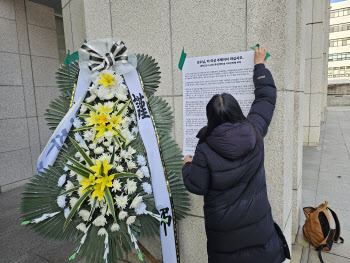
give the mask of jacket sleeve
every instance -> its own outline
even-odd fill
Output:
[[[269,70],[265,66],[264,64],[257,64],[254,68],[253,80],[255,87],[255,99],[252,104],[251,109],[247,117],[248,120],[253,124],[257,131],[261,133],[263,137],[267,134],[268,128],[272,119],[273,113],[275,108],[277,92],[273,78]]]
[[[204,153],[201,151],[200,147],[197,146],[195,154],[193,158],[192,162],[188,162],[183,166],[182,171],[183,181],[186,188],[190,192],[199,195],[204,195],[208,193],[209,189],[210,177],[210,173]]]

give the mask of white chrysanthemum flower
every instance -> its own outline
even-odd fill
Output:
[[[128,129],[130,124],[126,122],[126,123],[121,124],[121,126],[123,130],[127,130]]]
[[[126,159],[130,159],[131,157],[131,156],[127,151],[123,150],[121,150],[120,154],[121,158]]]
[[[80,128],[82,125],[82,120],[81,122],[80,118],[76,117],[73,122],[72,125],[76,128]]]
[[[145,177],[149,178],[150,177],[149,170],[147,166],[143,166],[140,168]]]
[[[112,153],[113,153],[113,146],[109,146],[108,149],[109,152]]]
[[[110,89],[109,88],[105,88],[101,87],[103,88],[100,87],[97,91],[97,93],[98,97],[102,100],[105,100],[109,93],[111,93]]]
[[[114,161],[118,163],[120,162],[121,158],[119,155],[115,155]]]
[[[102,236],[107,235],[107,232],[105,228],[100,228],[97,234],[99,235],[97,236]]]
[[[148,194],[152,194],[152,186],[147,182],[143,182],[145,183],[142,183],[143,190]]]
[[[78,194],[80,198],[83,194],[83,186],[81,186],[80,188],[79,186],[78,193]]]
[[[70,181],[68,180],[65,186],[65,190],[67,191],[73,188],[74,188],[74,184]],[[71,196],[72,193],[68,193],[68,196]]]
[[[94,153],[97,154],[102,154],[104,151],[103,147],[100,146],[98,147],[95,149],[94,148]]]
[[[78,214],[79,214],[79,215],[83,220],[84,221],[88,221],[90,214],[90,212],[86,210],[80,210]]]
[[[84,114],[87,110],[88,109],[85,105],[81,105],[80,110],[80,114]]]
[[[70,207],[73,207],[76,203],[78,200],[77,198],[73,197],[71,197],[69,203],[70,203]]]
[[[125,186],[126,190],[128,194],[131,194],[135,192],[137,188],[137,185],[135,181],[131,179],[132,180],[128,179],[127,178],[127,182]]]
[[[115,97],[117,98],[121,101],[126,101],[128,99],[127,96],[127,92],[125,92],[125,90],[121,88],[119,88],[115,90]]]
[[[103,154],[99,156],[98,160],[101,162],[103,162],[104,159],[107,159],[109,164],[111,157],[112,156],[106,153],[103,153]]]
[[[97,145],[96,143],[93,143],[89,144],[89,149],[93,149],[92,150],[96,149]]]
[[[138,215],[144,214],[145,210],[146,212],[146,207],[147,207],[145,203],[143,202],[134,210],[137,216]]]
[[[136,150],[130,146],[128,148],[128,153],[131,155],[137,152],[136,151]]]
[[[92,198],[90,195],[88,202],[91,207],[92,207],[94,203],[96,198]],[[95,205],[95,209],[96,208],[100,207],[98,200]]]
[[[125,143],[128,144],[132,141],[135,140],[135,136],[132,134],[131,134],[129,130],[125,130],[124,135],[126,140]]]
[[[86,103],[90,103],[94,101],[95,101],[96,97],[96,95],[92,95],[87,98],[85,100]]]
[[[64,166],[63,169],[64,171],[68,171],[70,169],[68,167]]]
[[[131,123],[131,118],[127,116],[126,116],[123,118],[125,122],[130,123]],[[129,105],[130,105],[130,104],[129,103]]]
[[[107,106],[112,109],[114,105],[115,104],[111,101],[107,101],[109,102],[105,102],[103,105],[103,106]]]
[[[93,141],[94,136],[95,134],[95,130],[91,129],[87,129],[89,130],[85,130],[83,133],[83,136],[86,141]]]
[[[61,176],[60,177],[58,181],[58,187],[62,187],[63,185],[66,181],[66,174],[64,174]]]
[[[68,207],[66,207],[64,211],[64,217],[67,218],[70,211],[70,208]]]
[[[114,222],[111,227],[111,231],[113,232],[118,231],[120,230],[120,226],[115,222]]]
[[[102,215],[98,216],[93,222],[93,224],[96,226],[104,226],[107,222],[106,218]]]
[[[127,225],[133,224],[135,222],[136,218],[136,216],[129,216],[127,220],[126,221]]]
[[[69,173],[70,177],[72,177],[76,175],[76,173],[75,172],[71,170]]]
[[[81,158],[82,156],[80,152],[78,151],[77,151],[74,156],[77,158]]]
[[[104,138],[102,137],[98,138],[97,137],[96,142],[97,144],[101,144],[104,140]]]
[[[62,195],[61,195],[57,197],[57,203],[60,208],[64,208],[66,205],[66,194]]]
[[[80,183],[83,179],[83,177],[79,175],[77,175],[77,181]]]
[[[137,155],[137,162],[139,166],[145,166],[146,164],[146,158],[145,157],[141,155]]]
[[[138,169],[135,174],[136,174],[139,180],[141,180],[144,176],[141,170],[139,169]]]
[[[119,208],[124,209],[126,207],[128,200],[128,196],[126,195],[125,197],[123,194],[120,196],[115,196],[116,203]]]
[[[118,217],[120,220],[124,220],[128,215],[129,214],[125,211],[120,211]]]
[[[106,148],[107,147],[111,146],[111,142],[110,140],[113,136],[113,132],[111,131],[109,131],[104,134],[105,136],[108,140],[104,141],[103,144]]]
[[[131,161],[128,161],[127,164],[128,169],[130,170],[135,168],[136,166],[135,162]]]
[[[108,205],[105,203],[104,202],[101,206],[101,209],[100,210],[102,215],[105,216],[107,213]]]
[[[138,208],[141,203],[143,199],[143,197],[138,195],[133,199],[133,200],[130,206],[130,208]]]
[[[121,191],[122,185],[119,179],[114,179],[113,181],[112,188],[112,192]]]
[[[131,133],[132,135],[136,136],[138,133],[139,132],[138,127],[136,127],[136,126],[132,128]]]
[[[86,225],[84,223],[80,223],[76,228],[81,231],[84,232],[87,230]]]
[[[118,86],[123,85],[123,79],[121,75],[115,75],[114,80],[115,82]]]
[[[115,95],[113,91],[112,93],[111,89],[110,92],[106,95],[104,97],[105,100],[111,100],[114,96]]]
[[[124,103],[119,103],[117,106],[117,110],[119,111],[124,105]]]
[[[120,173],[124,171],[124,169],[122,165],[120,165],[116,166],[116,168],[117,172],[121,172]]]

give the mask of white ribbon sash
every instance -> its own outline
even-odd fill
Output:
[[[136,114],[137,115],[138,127],[146,152],[150,171],[156,207],[161,217],[168,220],[168,224],[162,222],[160,226],[160,232],[163,258],[163,262],[168,263],[174,263],[179,262],[179,254],[176,233],[176,220],[174,223],[173,207],[170,198],[171,195],[166,176],[165,167],[164,169],[159,143],[159,139],[148,104],[147,97],[144,91],[137,70],[132,70],[124,75],[125,82],[129,90]]]
[[[77,83],[74,95],[73,102],[72,106],[61,121],[51,136],[42,152],[38,158],[37,165],[37,174],[45,168],[48,168],[49,165],[53,165],[70,131],[72,124],[83,101],[86,95],[89,85],[89,81],[88,81],[90,74],[91,74],[89,70],[80,69]]]

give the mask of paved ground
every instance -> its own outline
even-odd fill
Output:
[[[330,207],[336,211],[340,220],[342,228],[342,235],[345,240],[344,244],[334,244],[332,251],[328,253],[323,253],[323,258],[326,263],[350,263],[350,108],[329,108],[326,114],[326,123],[322,128],[321,139],[318,147],[304,147],[303,176],[303,206],[315,206],[327,200]],[[45,241],[24,227],[20,225],[21,222],[17,208],[20,200],[21,187],[9,192],[0,194],[0,262],[46,263],[51,262],[56,263],[68,262],[68,258],[72,255],[75,245]],[[295,243],[292,263],[319,263],[316,251],[304,241],[303,236],[299,233]],[[71,262],[82,262],[77,259]]]
[[[324,262],[327,263],[350,263],[350,107],[344,108],[328,108],[325,119],[326,121],[322,128],[320,142],[318,147],[304,147],[303,166],[303,206],[316,206],[325,201],[329,201],[329,205],[337,214],[341,224],[341,235],[345,240],[345,244],[334,244],[332,250],[329,252],[322,253]],[[314,248],[307,243],[304,239],[300,229],[296,240],[296,244],[293,248],[294,252],[292,263],[318,263],[319,261],[317,254]],[[303,223],[305,219],[303,214],[301,220]]]

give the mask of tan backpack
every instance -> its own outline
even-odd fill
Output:
[[[340,224],[338,218],[336,214],[333,210],[328,207],[328,202],[323,203],[316,208],[312,207],[304,207],[303,211],[306,217],[305,223],[303,227],[303,234],[306,241],[311,244],[315,246],[317,251],[319,252],[319,258],[321,263],[325,263],[324,262],[321,255],[321,251],[323,250],[327,251],[331,250],[333,243],[338,243],[339,239],[343,244],[344,240],[340,235]],[[330,223],[330,216],[328,210],[330,211],[332,215],[335,222],[335,229],[332,229]]]

